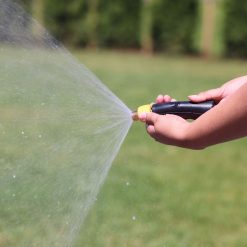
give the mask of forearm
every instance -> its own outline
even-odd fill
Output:
[[[189,125],[188,131],[185,138],[188,146],[195,149],[201,149],[206,147],[212,145],[220,143],[247,136],[247,84],[245,84],[235,93],[222,102],[221,102],[212,109],[206,113]]]

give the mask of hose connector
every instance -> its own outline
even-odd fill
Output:
[[[139,107],[138,107],[137,111],[132,112],[132,118],[134,121],[138,121],[139,119],[139,114],[143,113],[147,113],[152,111],[152,104],[146,104],[148,105],[143,105]]]

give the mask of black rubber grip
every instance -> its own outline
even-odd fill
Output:
[[[215,102],[213,101],[207,101],[199,103],[195,103],[188,101],[174,101],[176,102],[172,102],[157,104],[153,104],[152,107],[152,112],[162,115],[168,114],[172,114],[177,115],[185,119],[196,119],[207,111],[211,109],[215,104]]]

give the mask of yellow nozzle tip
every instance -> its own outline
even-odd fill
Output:
[[[149,105],[143,105],[139,107],[138,107],[137,111],[133,112],[132,113],[132,118],[134,121],[138,121],[139,120],[139,116],[141,113],[145,113],[153,111],[152,110],[152,104],[147,104]]]
[[[147,113],[152,111],[152,107],[151,109],[152,105],[150,104],[146,105],[143,105],[137,108],[139,109],[137,111],[138,115],[142,113]]]

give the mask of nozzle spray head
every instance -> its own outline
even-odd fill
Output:
[[[138,121],[139,119],[137,111],[133,111],[132,114],[132,120],[134,121]]]
[[[138,121],[139,119],[139,115],[142,113],[147,113],[152,111],[152,104],[147,104],[149,105],[143,105],[139,107],[138,107],[137,111],[133,111],[132,114],[132,118],[134,121]]]

